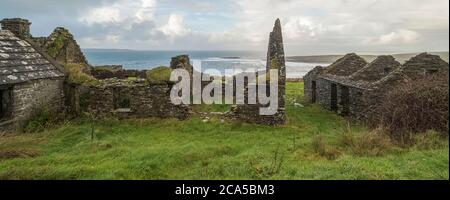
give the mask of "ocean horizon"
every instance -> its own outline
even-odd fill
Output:
[[[169,66],[172,57],[179,55],[189,55],[191,63],[195,69],[203,71],[207,70],[214,69],[223,74],[226,69],[241,69],[243,70],[251,68],[258,70],[264,70],[266,63],[265,52],[261,51],[193,51],[171,50],[139,50],[117,49],[84,49],[82,50],[90,64],[95,66],[104,65],[122,65],[124,69],[135,69],[139,70],[150,69],[160,66]],[[286,62],[287,73],[286,74],[288,78],[300,78],[316,66],[326,64],[320,63]],[[211,73],[215,75],[219,74]]]

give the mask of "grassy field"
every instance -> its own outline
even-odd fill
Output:
[[[91,141],[91,124],[84,120],[66,122],[52,129],[39,133],[0,136],[0,179],[449,179],[449,151],[447,138],[439,138],[433,134],[417,139],[418,142],[408,146],[400,145],[367,129],[363,126],[338,116],[315,105],[306,104],[302,100],[302,83],[289,83],[287,90],[288,105],[287,110],[288,121],[286,125],[277,128],[223,120],[218,117],[212,117],[206,122],[199,116],[195,116],[188,120],[162,119],[128,120],[124,121],[106,120],[95,124],[95,139]],[[224,106],[201,107],[202,111],[226,110]],[[302,103],[302,106],[294,106],[294,102]]]

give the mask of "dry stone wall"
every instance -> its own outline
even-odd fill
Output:
[[[148,84],[144,82],[130,82],[125,80],[111,79],[101,80],[99,84],[86,86],[82,85],[75,86],[71,86],[70,93],[74,95],[67,100],[71,105],[71,112],[78,114],[85,112],[91,113],[95,116],[100,117],[115,117],[122,118],[135,117],[139,118],[150,117],[172,117],[180,119],[187,119],[190,115],[190,107],[187,105],[175,105],[171,103],[170,96],[170,91],[172,87],[172,83],[158,84]]]

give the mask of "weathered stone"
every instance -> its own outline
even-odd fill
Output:
[[[326,68],[326,73],[334,75],[343,76],[348,76],[354,73],[362,68],[368,64],[363,58],[359,56],[354,53],[350,53],[339,59],[335,62]]]
[[[346,65],[354,65],[359,66],[365,62],[353,55],[349,54],[344,58],[342,58],[324,70],[320,68],[316,68],[308,73],[304,78],[305,82],[304,85],[305,97],[307,101],[312,102],[317,99],[318,103],[327,109],[335,111],[340,114],[353,116],[360,119],[366,118],[371,109],[377,105],[383,103],[381,100],[384,94],[393,89],[403,82],[412,81],[416,78],[422,76],[435,73],[448,72],[450,66],[438,56],[422,53],[412,58],[403,65],[394,60],[393,56],[380,56],[371,63],[352,74],[350,72],[359,67],[346,67]]]
[[[387,56],[380,56],[378,57],[373,61],[358,71],[353,74],[350,79],[352,80],[359,81],[359,80],[371,82],[376,81],[384,77],[402,65],[400,63],[396,61],[394,57],[389,55],[385,55]]]
[[[89,73],[89,65],[85,57],[76,41],[71,33],[66,29],[61,27],[57,27],[48,37],[34,38],[35,43],[39,45],[46,53],[58,62],[62,64],[77,64],[84,67],[82,72]]]
[[[192,76],[193,71],[193,67],[190,63],[190,60],[188,55],[181,55],[173,57],[172,56],[170,64],[170,68],[175,69],[183,69],[187,70]]]
[[[18,37],[22,38],[22,39],[31,37],[30,31],[30,27],[31,23],[28,20],[19,18],[11,18],[7,19],[4,19],[0,21],[2,29],[5,30],[9,30],[15,34]]]
[[[115,116],[120,118],[137,117],[173,117],[181,119],[185,119],[189,117],[190,113],[190,109],[188,105],[172,105],[170,97],[171,84],[148,84],[144,81],[140,81],[130,82],[126,80],[112,79],[101,80],[99,84],[86,86],[82,85],[73,86],[70,93],[77,96],[72,96],[70,102],[70,108],[75,109],[70,112],[81,113],[88,112],[93,114],[98,117]]]
[[[98,79],[107,79],[111,78],[126,79],[132,77],[144,79],[146,78],[146,74],[147,70],[130,70],[122,69],[124,68],[120,65],[105,65],[103,66],[99,66],[91,67],[90,72],[92,76]]]
[[[268,47],[266,68],[266,72],[269,73],[271,69],[276,69],[278,72],[278,83],[274,83],[278,85],[278,107],[276,113],[273,115],[260,115],[260,108],[267,107],[267,105],[263,105],[258,102],[255,104],[250,104],[247,102],[248,96],[248,88],[249,84],[256,84],[254,83],[245,82],[244,91],[245,104],[241,105],[234,105],[230,111],[227,115],[237,120],[240,120],[251,123],[255,123],[269,125],[279,125],[284,124],[286,119],[285,114],[285,96],[286,74],[285,60],[283,42],[281,26],[280,20],[277,19],[274,26],[273,30],[270,34]],[[263,85],[259,84],[258,87],[266,87],[268,90],[270,82],[266,81],[267,85]],[[263,75],[258,73],[254,76]],[[267,94],[270,94],[269,91],[267,91]],[[268,76],[265,73],[264,76]]]
[[[1,102],[0,117],[0,131],[19,128],[23,126],[32,115],[44,108],[53,113],[59,113],[63,110],[64,102],[63,84],[64,78],[64,74],[42,54],[26,41],[26,34],[19,37],[9,30],[0,30],[0,50],[3,50],[0,54],[0,94]],[[7,24],[6,27],[10,29],[15,28]]]
[[[404,63],[402,69],[406,75],[413,77],[411,76],[413,76],[430,74],[435,73],[441,70],[449,70],[449,64],[436,55],[432,55],[427,53],[422,53],[412,58]]]
[[[304,97],[307,102],[315,103],[317,99],[317,80],[318,76],[322,74],[324,70],[324,68],[320,66],[317,66],[306,74],[303,78],[304,82]]]

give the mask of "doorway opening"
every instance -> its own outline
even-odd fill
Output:
[[[317,95],[316,90],[316,81],[312,81],[311,84],[312,89],[311,98],[311,102],[314,103],[316,102],[316,93]]]
[[[349,92],[349,88],[346,86],[341,86],[340,89],[341,89],[340,100],[340,105],[342,109],[340,113],[344,115],[348,115],[350,111],[350,106],[349,108],[350,101]]]
[[[331,85],[331,105],[330,107],[332,111],[337,111],[338,107],[337,100],[337,85],[333,83]]]

